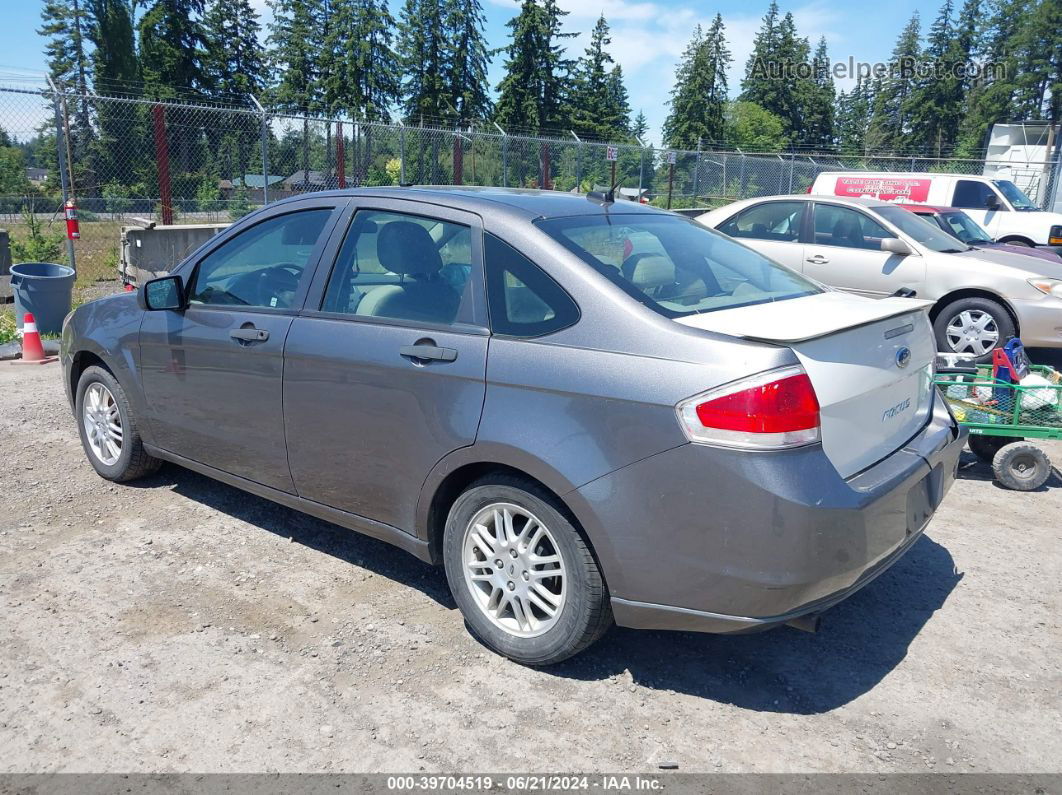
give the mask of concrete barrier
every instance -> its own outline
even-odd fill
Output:
[[[119,276],[124,283],[136,285],[166,273],[207,240],[231,224],[225,223],[191,224],[128,226],[122,227],[120,241]]]

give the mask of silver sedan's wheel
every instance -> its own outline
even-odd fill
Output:
[[[89,449],[102,464],[109,466],[116,464],[121,455],[123,442],[123,430],[121,416],[118,405],[113,395],[106,385],[97,381],[89,385],[84,396],[82,418]]]
[[[953,352],[971,354],[975,356],[983,356],[996,347],[1000,339],[1000,331],[996,320],[990,313],[977,309],[968,309],[960,312],[951,318],[946,329],[946,337],[948,345]]]
[[[462,544],[465,583],[477,606],[492,624],[512,636],[523,638],[535,637],[547,632],[556,624],[565,606],[567,583],[566,565],[560,547],[547,525],[528,510],[512,503],[498,502],[486,506],[477,512],[466,526]]]

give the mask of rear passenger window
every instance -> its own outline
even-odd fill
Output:
[[[355,215],[336,260],[322,306],[323,311],[372,318],[382,318],[447,325],[464,320],[462,307],[471,305],[462,299],[469,292],[471,267],[471,230],[467,226],[425,217],[381,211],[363,210]]]
[[[573,324],[579,319],[579,310],[572,298],[550,277],[523,255],[493,235],[487,234],[485,238],[485,254],[486,276],[491,327],[494,333],[522,337],[534,337],[554,332]]]
[[[795,242],[799,236],[804,203],[782,201],[759,204],[740,213],[719,226],[719,230],[730,237],[755,239],[782,242]]]

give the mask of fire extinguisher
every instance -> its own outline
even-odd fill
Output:
[[[67,236],[71,240],[76,240],[80,238],[80,234],[79,223],[77,215],[77,209],[74,200],[71,199],[66,202],[65,209]]]

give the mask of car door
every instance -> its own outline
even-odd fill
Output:
[[[479,216],[443,207],[407,201],[362,199],[332,257],[325,256],[307,301],[307,310],[293,322],[285,351],[284,412],[289,464],[299,496],[412,532],[419,490],[435,463],[452,450],[474,443],[483,405],[488,338],[481,260],[482,231]]]
[[[958,179],[955,184],[954,193],[949,206],[963,209],[973,220],[988,231],[994,240],[1000,236],[1003,213],[1007,211],[1007,204],[991,185],[983,181]],[[989,209],[990,202],[998,205],[997,209]]]
[[[147,311],[140,330],[141,366],[145,391],[151,410],[150,423],[158,446],[186,458],[277,489],[294,492],[286,458],[282,404],[283,348],[292,320],[301,305],[323,245],[346,200],[333,198],[280,205],[221,238],[196,260],[176,270],[184,280],[188,306],[182,311]]]
[[[917,289],[924,278],[924,269],[917,255],[901,256],[881,250],[881,240],[897,236],[860,209],[829,203],[815,202],[809,231],[813,238],[803,246],[805,274],[825,284],[852,292],[872,297],[885,297],[904,287]]]
[[[718,226],[719,230],[778,262],[799,272],[803,266],[803,246],[799,241],[802,222],[808,202],[787,200],[758,203],[744,209]]]

